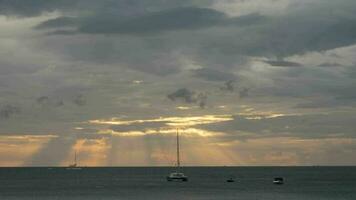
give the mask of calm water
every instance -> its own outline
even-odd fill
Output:
[[[356,167],[208,167],[194,167],[184,168],[184,173],[190,177],[189,182],[166,182],[165,177],[172,169],[159,167],[151,168],[84,168],[80,170],[68,170],[64,168],[0,168],[0,200],[11,199],[15,200],[22,199],[74,199],[83,200],[98,199],[133,200],[142,199],[173,200],[177,199],[192,200],[238,199],[243,200],[325,200],[356,200]],[[272,179],[276,176],[285,176],[285,185],[272,185]],[[227,183],[226,179],[233,175],[238,180],[234,183]]]

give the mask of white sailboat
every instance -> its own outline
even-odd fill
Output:
[[[179,137],[179,133],[177,129],[177,134],[176,138],[177,142],[177,156],[176,171],[171,173],[166,177],[167,179],[167,181],[184,181],[184,182],[188,181],[188,177],[181,172],[180,169],[180,150]]]

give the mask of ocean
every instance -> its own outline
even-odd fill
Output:
[[[55,167],[39,167],[37,168],[0,168],[0,200],[8,200],[43,200],[107,200],[216,200],[314,200],[356,200],[356,167],[183,167],[183,171],[189,178],[189,182],[166,182],[165,176],[175,169],[168,167],[90,167],[77,170]],[[272,185],[273,177],[284,177],[285,185]],[[236,182],[230,183],[225,181],[233,176]]]

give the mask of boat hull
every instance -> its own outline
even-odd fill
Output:
[[[277,185],[281,185],[285,183],[282,181],[273,181],[273,184]]]
[[[187,182],[188,181],[188,177],[170,177],[168,176],[166,177],[167,181],[171,182],[175,181],[176,182]]]
[[[280,177],[276,177],[275,179],[274,177],[273,184],[280,185],[284,184],[284,178]]]

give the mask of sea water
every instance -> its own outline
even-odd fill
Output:
[[[356,167],[183,167],[183,171],[189,178],[189,182],[166,182],[166,176],[175,169],[167,167],[106,167],[73,169],[61,168],[42,167],[38,168],[0,168],[0,199],[5,200],[9,199],[14,200],[41,199],[56,200],[60,199],[77,200],[98,200],[102,199],[125,200],[179,200],[222,200],[226,199],[253,200],[356,200]],[[276,185],[272,183],[274,177],[284,177],[286,183],[282,185]],[[225,182],[231,176],[236,181],[232,183]]]

